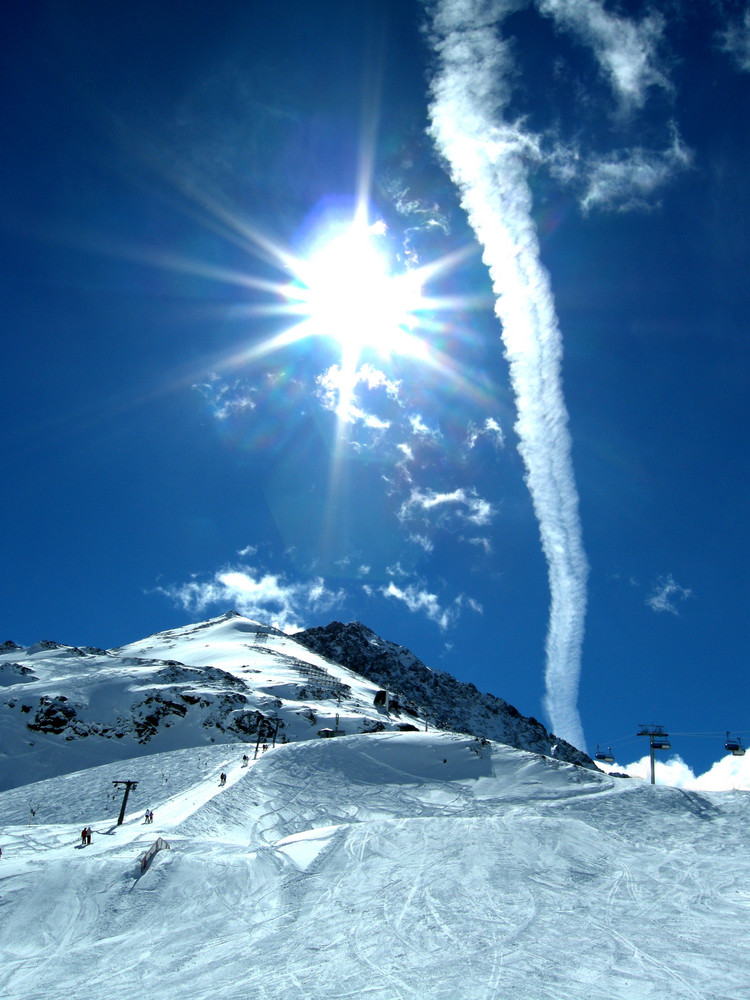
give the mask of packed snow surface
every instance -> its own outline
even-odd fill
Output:
[[[750,798],[743,792],[697,794],[620,779],[526,752],[453,734],[387,732],[279,745],[243,766],[241,745],[203,746],[123,760],[0,793],[0,996],[21,1000],[126,1000],[139,996],[168,1000],[408,1000],[692,1000],[750,1000],[750,962],[746,946],[750,901],[750,861],[745,826]],[[115,825],[123,790],[112,781],[135,780],[123,826]],[[158,838],[169,844],[142,869],[139,860]],[[82,847],[80,832],[89,824],[94,843]],[[144,823],[146,808],[154,810],[154,824]]]

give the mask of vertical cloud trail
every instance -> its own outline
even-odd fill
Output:
[[[482,0],[441,0],[432,11],[430,39],[439,64],[431,84],[430,133],[449,166],[470,222],[482,246],[497,298],[495,310],[502,324],[502,335],[517,406],[516,430],[548,568],[551,597],[550,616],[546,645],[546,709],[555,733],[582,749],[585,744],[577,703],[586,602],[587,562],[583,547],[561,374],[562,343],[548,275],[540,262],[539,246],[531,214],[532,201],[523,158],[534,152],[533,139],[502,118],[508,104],[512,57],[496,26],[517,4],[510,2],[487,3]]]

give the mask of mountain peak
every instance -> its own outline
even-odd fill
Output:
[[[291,636],[231,611],[211,619],[161,632],[113,650],[69,646],[46,640],[25,649],[7,643],[0,651],[0,789],[102,763],[173,749],[217,743],[256,743],[263,740],[306,741],[324,734],[350,735],[389,731],[442,729],[494,740],[591,768],[595,766],[588,756],[551,736],[537,720],[525,718],[506,702],[426,666],[408,649],[380,637],[361,622],[335,622]],[[14,766],[23,755],[25,768]]]

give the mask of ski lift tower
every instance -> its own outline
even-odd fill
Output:
[[[671,744],[668,735],[661,726],[641,724],[638,736],[649,736],[650,742],[651,784],[655,785],[655,761],[654,750],[667,750],[671,749]]]
[[[138,781],[128,780],[120,780],[112,782],[115,787],[124,786],[124,792],[122,804],[117,822],[117,826],[122,825],[124,818],[128,797],[131,790],[137,788]]]

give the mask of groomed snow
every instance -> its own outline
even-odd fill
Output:
[[[241,746],[203,747],[135,758],[0,793],[0,996],[19,1000],[167,998],[171,1000],[294,1000],[367,998],[445,1000],[647,1000],[742,1000],[750,997],[750,965],[745,944],[750,905],[750,853],[744,831],[750,797],[742,792],[698,794],[619,779],[470,737],[431,733],[387,733],[280,745],[243,768]],[[112,780],[138,780],[123,827],[115,827],[120,792],[114,800]],[[137,860],[159,836],[171,844],[141,874]],[[92,825],[93,845],[81,847],[80,830]],[[154,825],[142,822],[146,808],[154,809]]]

